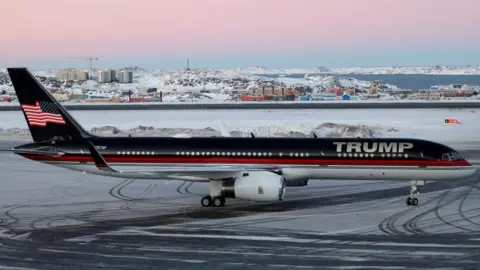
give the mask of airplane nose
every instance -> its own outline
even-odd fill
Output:
[[[472,167],[473,166],[468,160],[464,159],[460,159],[452,162],[456,164],[456,166],[468,167]]]
[[[464,166],[472,166],[473,167],[472,163],[465,159],[464,161],[466,165]]]
[[[477,169],[476,167],[478,166],[475,166],[470,162],[466,160],[464,160],[465,165],[462,166],[468,167],[468,176],[470,176],[476,173]]]

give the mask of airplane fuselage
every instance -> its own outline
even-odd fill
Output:
[[[119,171],[148,169],[169,167],[212,166],[243,165],[247,167],[261,164],[267,167],[279,167],[287,181],[315,179],[369,180],[446,180],[465,177],[471,174],[476,170],[469,162],[462,158],[450,147],[426,140],[394,138],[272,138],[198,137],[188,138],[154,137],[95,137],[90,140],[109,165]],[[97,169],[89,152],[86,140],[69,140],[52,143],[33,143],[16,147],[16,152],[26,158],[91,174],[110,175]],[[25,150],[54,151],[63,152],[59,156],[21,152]],[[145,175],[137,178],[158,179],[158,175],[154,176]],[[129,174],[117,175],[112,176],[129,178]],[[209,179],[196,179],[196,181],[209,181]]]

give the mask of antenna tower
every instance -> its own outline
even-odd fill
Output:
[[[87,56],[89,57],[70,57],[70,59],[81,59],[89,61],[89,72],[92,72],[93,71],[93,67],[92,62],[94,60],[99,60],[99,58],[97,57]]]

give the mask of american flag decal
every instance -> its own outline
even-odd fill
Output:
[[[49,102],[42,101],[38,101],[35,105],[21,105],[23,110],[26,114],[27,120],[30,126],[46,127],[47,123],[60,124],[66,124],[66,123],[56,107],[53,103]]]

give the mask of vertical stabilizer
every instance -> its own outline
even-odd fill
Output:
[[[35,142],[41,142],[57,140],[66,140],[87,138],[92,136],[81,127],[76,121],[43,86],[30,72],[27,68],[7,68],[11,80],[32,137]]]

